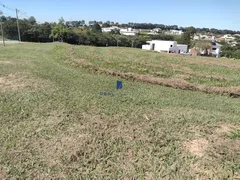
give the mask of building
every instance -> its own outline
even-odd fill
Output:
[[[216,41],[220,42],[221,41],[225,41],[225,38],[221,37],[222,38],[216,38]]]
[[[216,56],[217,58],[220,57],[221,49],[222,45],[219,44],[214,41],[213,41],[209,43],[209,48],[203,48],[195,47],[189,50],[189,52],[193,55],[199,55],[212,56]]]
[[[151,30],[151,32],[158,33],[160,33],[162,31],[161,28],[153,28],[155,29]]]
[[[231,46],[234,47],[239,43],[237,41],[233,41],[232,43],[231,41]]]
[[[227,34],[222,37],[224,38],[226,42],[233,41],[236,39],[236,38],[230,35],[231,34]]]
[[[200,55],[200,54],[199,50],[198,50],[194,48],[193,48],[189,50],[190,54],[194,56],[196,56]]]
[[[179,35],[183,34],[183,31],[179,30],[170,30],[170,34]]]
[[[148,44],[147,45],[143,45],[142,48],[142,49],[147,50],[151,50],[159,52],[176,53],[187,53],[188,45],[181,44],[177,44],[177,42],[175,41],[169,41],[157,40],[153,40],[151,41],[147,41]]]
[[[194,35],[193,40],[200,40],[200,35]]]
[[[102,28],[102,32],[110,32],[116,30],[117,30],[121,29],[116,26],[114,26],[110,27]]]
[[[211,41],[216,39],[215,36],[209,35],[204,35],[200,34],[200,39],[205,40]]]
[[[212,46],[211,49],[210,54],[214,55],[212,56],[220,57],[221,49],[222,45],[219,44],[215,42],[212,42]]]
[[[123,35],[131,36],[135,36],[137,32],[138,31],[131,29],[133,28],[129,28],[125,29],[120,29],[120,33]]]

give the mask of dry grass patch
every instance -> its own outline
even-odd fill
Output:
[[[182,79],[185,80],[191,77],[189,76],[191,75],[181,74],[175,74],[177,75],[173,75],[172,78],[176,79],[174,78],[178,79]]]
[[[1,180],[5,180],[6,178],[5,179],[7,172],[8,174],[8,168],[2,167],[0,164],[0,178]]]
[[[202,157],[204,156],[207,149],[209,145],[209,142],[205,139],[201,138],[203,139],[198,139],[187,142],[184,143],[184,147],[193,155],[195,156]]]
[[[63,158],[68,157],[70,161],[71,160],[75,161],[77,157],[76,152],[84,145],[84,141],[86,141],[87,136],[84,134],[77,134],[79,135],[71,134],[63,134],[62,136],[58,137],[54,137],[50,139],[46,139],[42,138],[38,139],[35,143],[32,144],[32,148],[33,148],[40,154],[44,156],[43,159],[45,162],[49,167],[62,164],[62,162]]]
[[[103,58],[99,56],[94,55],[96,56],[93,56],[94,58],[100,61],[103,61],[107,63],[112,63],[112,60],[106,59],[107,58]]]
[[[220,135],[226,134],[230,133],[230,132],[235,130],[240,129],[240,127],[239,126],[235,126],[228,124],[223,124],[219,125],[220,126],[216,129],[216,133]]]
[[[236,61],[232,62],[229,59],[228,61],[216,60],[206,59],[208,60],[197,59],[193,61],[194,60],[186,59],[182,59],[186,62],[191,64],[204,65],[210,66],[208,65],[215,66],[220,66],[230,68],[236,69],[240,69],[240,64],[237,62]]]
[[[221,124],[216,127],[208,126],[210,127],[202,127],[202,131],[200,127],[196,127],[196,131],[201,133],[194,136],[195,139],[191,141],[183,142],[183,151],[188,152],[193,156],[195,156],[198,158],[197,161],[193,161],[191,167],[194,173],[197,175],[198,179],[208,179],[206,178],[216,179],[223,178],[232,179],[236,178],[240,176],[240,153],[239,149],[240,145],[240,140],[233,140],[225,136],[233,130],[237,129],[239,127],[229,124]],[[213,172],[219,172],[217,174]]]
[[[155,77],[151,75],[142,75],[140,74],[127,72],[127,73],[119,71],[120,70],[102,68],[98,66],[88,63],[81,63],[82,66],[90,70],[94,70],[96,72],[107,74],[107,75],[118,76],[125,79],[130,79],[153,84],[163,85],[167,87],[168,87],[191,90],[196,90],[208,93],[213,93],[225,95],[228,95],[234,98],[236,98],[240,97],[240,87],[236,86],[228,87],[219,87],[213,86],[201,85],[190,83],[185,80],[188,76],[182,76],[178,78],[174,77],[170,78],[161,78]],[[225,81],[229,80],[224,78],[219,77],[218,80],[227,80]],[[208,75],[200,75],[205,77]],[[213,77],[214,79],[214,76],[210,76]]]
[[[0,64],[12,64],[13,62],[8,60],[4,61],[1,61],[0,59]]]
[[[230,96],[234,98],[239,98],[240,96],[240,86],[236,86],[224,87],[208,86],[204,85],[195,85],[196,89],[203,92],[212,93],[220,94],[224,95],[225,94]]]
[[[129,69],[141,71],[147,71],[149,70],[145,68],[141,68],[136,66],[124,64],[122,64],[118,66],[123,67]]]
[[[36,78],[31,77],[31,74],[25,73],[16,73],[14,74],[10,74],[7,76],[0,77],[0,91],[16,91],[24,89],[27,90],[43,90],[48,89],[50,88],[50,84],[42,79]]]

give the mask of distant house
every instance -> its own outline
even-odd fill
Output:
[[[225,41],[225,38],[221,37],[222,38],[216,38],[217,43],[218,42],[223,41]]]
[[[212,42],[211,45],[212,45],[211,49],[210,54],[214,55],[212,56],[220,57],[221,49],[222,45],[219,44],[215,42]]]
[[[152,30],[150,31],[153,32],[158,33],[162,31],[161,28],[155,28]]]
[[[200,35],[194,35],[193,40],[200,40]]]
[[[183,31],[181,30],[170,30],[169,33],[175,35],[179,35],[183,34]]]
[[[177,44],[177,42],[175,41],[169,41],[157,40],[153,40],[151,41],[147,41],[148,44],[142,46],[142,49],[147,50],[151,50],[159,52],[176,53],[187,53],[188,45],[181,44]]]
[[[237,41],[233,41],[232,43],[231,41],[231,46],[233,47],[237,45],[239,43]]]
[[[199,50],[198,50],[194,48],[193,48],[189,50],[190,54],[194,55],[192,56],[196,56],[200,55],[200,54]]]
[[[194,48],[190,49],[190,53],[193,55],[199,55],[212,56],[216,56],[217,58],[220,57],[221,49],[222,45],[221,45],[214,41],[210,42],[206,41],[198,41],[198,43]]]
[[[215,40],[215,36],[209,35],[200,35],[200,39],[205,40],[206,40],[210,41]]]
[[[125,29],[120,29],[120,33],[123,35],[131,36],[135,36],[137,32],[138,31],[131,29],[133,28],[129,28]]]
[[[226,42],[233,41],[236,39],[236,38],[230,35],[231,34],[227,34],[222,37],[223,38],[224,38]]]
[[[110,27],[102,28],[102,32],[110,32],[116,30],[117,30],[121,29],[116,26],[114,26]]]

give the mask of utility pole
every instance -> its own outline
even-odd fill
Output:
[[[134,46],[134,40],[132,40],[132,49]]]
[[[16,9],[16,14],[17,22],[18,34],[19,40],[21,43],[21,38],[19,25],[18,16],[18,9]]]
[[[116,39],[117,43],[117,47],[118,47],[120,40],[118,39]]]
[[[1,28],[2,36],[3,46],[5,46],[5,44],[4,35],[2,21],[1,23]]]

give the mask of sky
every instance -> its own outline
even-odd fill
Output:
[[[240,31],[240,0],[202,0],[198,1],[192,0],[170,0],[172,1],[154,0],[149,1],[143,0],[122,0],[118,1],[108,0],[0,0],[0,10],[6,15],[15,16],[15,12],[6,8],[3,8],[2,4],[13,9],[18,8],[21,12],[25,12],[26,14],[20,13],[20,18],[25,18],[30,16],[34,16],[38,22],[56,22],[62,16],[66,21],[77,20],[84,20],[87,22],[92,20],[101,21],[112,21],[122,23],[134,22],[141,23],[152,23],[170,25],[176,25],[184,27],[192,26],[201,28],[204,27],[208,28],[227,29]]]

